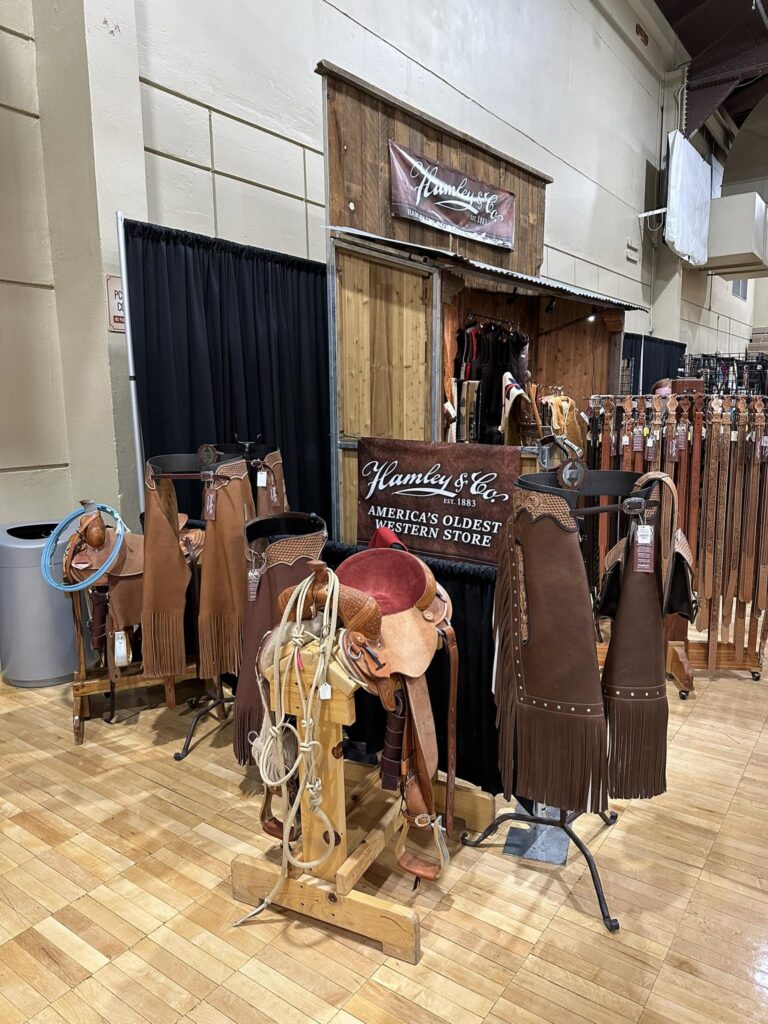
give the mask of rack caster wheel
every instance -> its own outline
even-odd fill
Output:
[[[687,700],[689,695],[688,691],[683,690],[679,690],[679,699],[682,700]]]
[[[618,932],[620,929],[620,923],[618,919],[612,918],[604,918],[604,923],[609,932],[614,933]]]
[[[753,681],[757,682],[761,680],[761,672],[755,671],[751,671],[751,674]]]

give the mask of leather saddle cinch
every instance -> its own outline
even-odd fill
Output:
[[[433,782],[438,763],[437,740],[425,673],[441,644],[448,652],[451,662],[448,722],[448,751],[445,817],[448,835],[453,827],[456,766],[456,723],[458,656],[454,632],[450,623],[451,601],[424,562],[408,552],[389,548],[372,548],[351,556],[336,569],[340,587],[338,613],[342,626],[337,635],[334,656],[345,672],[380,699],[387,712],[386,734],[380,769],[383,788],[400,790],[405,821],[398,838],[395,855],[402,869],[420,878],[436,880],[449,860],[441,819],[436,810]],[[411,827],[431,831],[438,861],[427,861],[405,849],[408,832]],[[308,594],[301,618],[313,620],[328,595],[320,572]],[[281,593],[279,605],[284,610],[295,587]]]

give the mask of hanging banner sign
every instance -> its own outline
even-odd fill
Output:
[[[506,446],[419,442],[378,438],[361,438],[358,443],[358,543],[367,544],[377,527],[389,527],[400,537],[407,548],[415,554],[496,565],[503,526],[512,512],[512,485],[521,472],[520,449]]]
[[[390,139],[389,145],[391,191],[391,216],[411,219],[442,231],[513,250],[515,231],[515,197],[512,193],[467,176],[464,172],[425,157],[410,150]]]

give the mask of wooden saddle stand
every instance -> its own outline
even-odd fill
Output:
[[[436,880],[449,860],[438,808],[444,809],[447,832],[451,832],[455,813],[473,831],[481,831],[494,819],[494,797],[455,779],[455,748],[457,665],[448,597],[421,560],[403,551],[379,548],[354,554],[340,566],[336,577],[320,562],[312,563],[314,576],[279,598],[283,619],[261,657],[259,667],[268,684],[274,725],[265,725],[271,736],[279,736],[285,716],[294,716],[298,747],[315,751],[312,757],[297,757],[299,780],[295,814],[283,792],[282,822],[271,816],[271,790],[265,789],[264,832],[282,839],[281,846],[257,856],[237,856],[232,863],[233,898],[257,907],[245,920],[272,903],[380,942],[386,953],[416,964],[420,956],[419,917],[415,910],[390,900],[354,889],[363,875],[393,839],[398,866],[418,879]],[[387,732],[381,766],[373,770],[342,760],[343,727],[355,722],[355,693],[360,687],[379,697],[387,711]],[[447,775],[438,775],[435,731],[424,674],[440,643],[452,654],[449,706],[449,753]],[[429,837],[434,851],[426,857],[405,847],[409,829]],[[268,787],[268,744],[258,755],[256,741],[253,754]],[[339,630],[334,615],[327,617],[332,604],[338,609]],[[316,704],[306,696],[318,690]],[[301,853],[289,857],[289,847]]]

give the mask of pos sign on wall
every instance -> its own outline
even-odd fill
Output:
[[[110,332],[125,332],[125,315],[122,282],[120,276],[108,274],[106,278],[108,321],[108,328]]]
[[[420,442],[377,438],[361,438],[358,443],[358,543],[368,543],[376,527],[387,527],[397,533],[407,548],[416,554],[496,565],[503,526],[512,511],[511,487],[520,474],[521,458],[519,448],[502,446]]]

